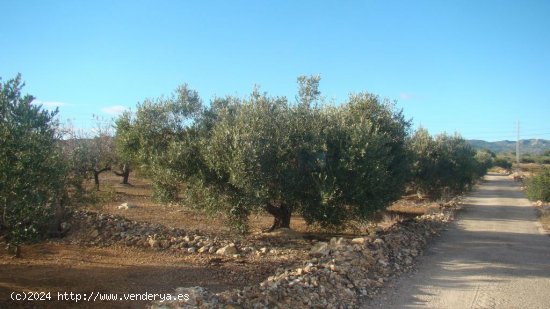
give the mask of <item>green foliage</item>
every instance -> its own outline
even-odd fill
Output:
[[[140,149],[140,135],[138,131],[134,127],[134,121],[132,118],[132,114],[128,111],[124,111],[122,115],[115,120],[116,133],[115,138],[115,145],[116,153],[120,160],[125,162],[137,164],[138,160],[138,153]]]
[[[349,102],[337,108],[318,106],[318,77],[309,79],[299,78],[299,102],[291,105],[285,98],[273,97],[255,90],[249,98],[241,101],[233,99],[230,108],[221,109],[208,139],[202,141],[200,151],[207,169],[214,172],[225,192],[232,192],[234,204],[248,212],[263,209],[275,216],[275,227],[282,227],[284,223],[277,224],[277,219],[284,221],[285,215],[295,212],[300,213],[308,223],[326,226],[337,226],[352,218],[361,219],[399,197],[403,187],[403,174],[406,170],[404,147],[404,141],[408,124],[399,112],[395,112],[392,105],[387,102],[381,103],[377,97],[369,94],[360,94],[350,97]]]
[[[440,198],[447,194],[457,194],[469,189],[479,177],[483,176],[491,161],[492,157],[490,153],[486,152],[482,152],[476,153],[470,145],[464,139],[457,135],[451,136],[444,134],[437,135],[434,139],[425,129],[419,128],[409,141],[409,148],[411,152],[412,160],[412,164],[411,168],[412,172],[411,184],[419,193],[428,195],[433,198]]]
[[[500,167],[508,170],[512,168],[512,163],[508,158],[502,157],[496,157],[494,161],[494,166]]]
[[[34,98],[29,95],[21,96],[21,90],[22,86],[20,74],[16,78],[0,84],[0,209],[1,213],[0,228],[5,229],[9,243],[17,244],[35,239],[45,234],[48,229],[53,217],[54,211],[60,204],[65,195],[64,185],[66,170],[61,150],[58,146],[57,125],[55,118],[57,111],[49,112],[36,105],[31,104]]]
[[[72,134],[70,138],[62,142],[63,153],[64,159],[67,165],[67,184],[70,188],[75,201],[85,200],[87,193],[84,187],[84,181],[91,179],[91,174],[89,168],[93,163],[92,146],[91,144],[82,139],[77,138]]]
[[[248,98],[241,99],[230,97],[214,99],[208,108],[203,107],[197,94],[185,86],[178,91],[178,96],[172,99],[149,100],[139,106],[135,117],[125,113],[117,122],[117,136],[121,136],[122,148],[131,146],[137,162],[151,175],[156,186],[178,188],[185,182],[186,195],[195,205],[208,209],[224,209],[239,232],[246,232],[248,214],[263,209],[275,216],[274,228],[287,226],[292,213],[301,213],[308,223],[326,226],[337,226],[348,220],[365,218],[372,212],[384,207],[401,195],[407,170],[405,139],[409,124],[390,102],[381,100],[376,96],[364,93],[351,96],[348,102],[337,107],[323,106],[320,102],[319,77],[300,77],[297,101],[294,105],[284,97],[272,97],[255,89]]]
[[[535,163],[535,158],[534,158],[529,155],[525,155],[521,157],[521,162],[524,163]]]
[[[528,180],[526,190],[527,197],[532,200],[541,200],[545,202],[550,202],[550,168],[546,167],[539,173]]]
[[[390,102],[381,100],[376,96],[366,93],[351,95],[348,102],[336,108],[328,108],[326,112],[329,125],[321,130],[324,141],[324,148],[320,156],[325,159],[315,178],[317,183],[316,194],[321,197],[319,202],[302,214],[308,222],[318,223],[325,227],[337,226],[351,219],[366,219],[371,213],[384,208],[390,203],[401,197],[408,174],[408,161],[405,141],[409,125],[400,111],[396,111]]]
[[[493,167],[494,163],[495,154],[489,150],[478,150],[475,155],[475,159],[477,163],[477,169],[478,169],[477,173],[479,177],[485,175],[490,168]]]
[[[135,116],[127,112],[117,119],[115,123],[117,131],[115,141],[117,151],[121,161],[138,167],[141,173],[153,179],[154,197],[161,202],[173,201],[177,199],[179,188],[178,182],[182,179],[180,174],[185,172],[177,166],[181,161],[173,160],[183,154],[173,151],[187,139],[187,135],[192,134],[193,128],[196,124],[196,118],[202,115],[203,111],[202,103],[196,91],[190,89],[185,85],[181,85],[171,97],[167,98],[162,97],[154,100],[148,99],[138,105]]]

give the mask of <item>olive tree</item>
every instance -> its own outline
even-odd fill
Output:
[[[84,193],[85,189],[82,184],[86,180],[93,179],[96,191],[100,190],[100,182],[99,177],[101,173],[111,170],[116,161],[116,156],[111,123],[93,115],[97,125],[90,131],[82,129],[78,130],[70,126],[64,128],[63,152],[68,165],[71,178],[70,184],[77,189],[78,193]]]
[[[35,239],[43,235],[50,229],[54,218],[54,213],[62,203],[65,196],[65,186],[66,167],[59,144],[58,125],[56,118],[57,110],[52,112],[45,110],[39,105],[31,104],[34,98],[29,95],[21,95],[22,86],[20,74],[16,78],[0,84],[0,216],[0,229],[6,232],[8,242],[17,245],[23,242]]]
[[[226,110],[221,111],[208,139],[203,140],[199,151],[204,158],[206,168],[213,171],[219,180],[223,182],[221,186],[232,192],[233,200],[238,200],[232,212],[245,215],[252,210],[262,209],[274,216],[273,228],[288,227],[292,211],[305,203],[317,198],[314,194],[312,173],[316,168],[316,157],[320,152],[319,129],[313,126],[314,109],[307,106],[291,106],[285,98],[270,97],[255,90],[249,98],[240,101],[233,112]]]
[[[491,150],[480,149],[482,150],[477,150],[474,158],[475,158],[477,165],[477,176],[480,177],[484,176],[491,167],[493,167],[496,154],[490,151]]]
[[[451,194],[458,194],[470,188],[478,178],[487,171],[479,165],[481,164],[476,158],[476,153],[468,142],[458,135],[451,136],[446,134],[440,134],[434,137],[429,134],[427,130],[419,128],[410,139],[408,142],[411,155],[411,176],[410,185],[417,190],[419,195],[427,195],[435,199],[447,196]],[[482,161],[481,153],[477,158]]]
[[[197,94],[185,86],[179,89],[174,97],[167,99],[148,100],[139,106],[135,116],[127,114],[117,120],[117,134],[128,148],[134,151],[137,162],[149,172],[154,183],[165,189],[171,185],[175,192],[184,184],[186,195],[197,206],[227,211],[232,222],[241,233],[246,231],[248,214],[255,211],[264,211],[275,217],[271,229],[289,227],[292,214],[301,214],[308,223],[326,226],[338,226],[349,219],[361,219],[398,198],[403,190],[407,167],[405,140],[409,124],[390,102],[366,93],[352,95],[347,102],[337,106],[324,105],[320,98],[319,77],[298,77],[299,90],[296,102],[289,102],[286,97],[274,97],[255,89],[250,96],[242,99],[231,97],[214,99],[208,107],[203,106]]]
[[[131,113],[129,111],[125,111],[115,122],[116,133],[114,139],[116,161],[120,167],[119,171],[114,170],[114,173],[118,176],[122,177],[122,184],[129,184],[129,176],[133,166],[138,165],[139,137],[138,131],[132,129],[133,122]]]
[[[409,173],[406,140],[410,123],[404,119],[401,111],[396,110],[393,103],[368,93],[350,95],[348,102],[336,108],[326,108],[331,124],[323,134],[325,139],[322,168],[317,177],[319,185],[318,193],[322,198],[319,204],[302,214],[307,221],[316,221],[324,225],[338,225],[347,220],[354,219],[365,219],[371,213],[384,208],[392,202],[400,198],[404,191],[404,186]]]
[[[233,100],[234,104],[220,110],[208,136],[199,143],[198,157],[204,158],[204,169],[215,172],[218,187],[225,188],[214,192],[232,192],[233,207],[230,211],[245,217],[250,211],[263,210],[273,215],[274,221],[271,229],[289,227],[291,215],[297,213],[303,216],[308,223],[331,227],[340,225],[347,220],[365,218],[371,213],[384,207],[401,195],[407,170],[405,140],[409,124],[390,102],[381,102],[377,96],[364,93],[351,96],[348,102],[336,107],[322,105],[319,100],[318,77],[300,77],[298,101],[293,104],[283,97],[271,97],[256,90],[247,99]]]
[[[138,105],[135,116],[128,111],[116,120],[116,144],[117,152],[123,162],[129,165],[136,165],[144,175],[149,177],[153,180],[154,194],[155,198],[160,201],[172,201],[177,198],[179,189],[178,171],[172,168],[173,163],[169,156],[169,150],[176,143],[185,137],[195,123],[195,119],[202,113],[202,103],[196,91],[192,90],[186,85],[182,85],[169,98],[148,99]]]

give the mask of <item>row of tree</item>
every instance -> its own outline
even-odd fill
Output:
[[[0,85],[1,101],[0,205],[2,213],[0,228],[6,231],[10,241],[15,243],[34,238],[59,223],[57,218],[71,198],[84,190],[82,183],[92,174],[99,189],[99,173],[121,166],[119,174],[127,183],[130,167],[152,180],[155,198],[164,202],[177,200],[188,205],[214,211],[225,211],[237,231],[246,233],[249,213],[264,211],[274,216],[273,229],[289,226],[291,214],[300,214],[308,223],[328,227],[337,227],[349,220],[362,220],[400,198],[407,189],[435,199],[467,190],[489,167],[493,159],[489,152],[476,152],[459,136],[440,135],[433,137],[423,128],[410,135],[410,124],[392,102],[368,93],[353,94],[342,104],[325,104],[320,96],[318,76],[298,77],[298,94],[294,103],[283,97],[273,97],[256,88],[247,98],[226,97],[213,99],[208,105],[204,105],[197,92],[184,85],[178,88],[172,96],[146,100],[138,105],[135,113],[126,112],[115,121],[116,135],[112,137],[107,127],[97,130],[94,138],[76,138],[60,128],[55,117],[56,112],[48,112],[32,103],[32,96],[22,96],[20,76]]]
[[[172,96],[145,101],[139,104],[135,113],[127,112],[116,121],[116,139],[118,148],[128,164],[136,166],[153,180],[155,195],[160,201],[176,201],[181,189],[188,205],[215,210],[225,209],[235,227],[243,233],[247,228],[247,218],[251,212],[264,211],[274,216],[272,229],[288,227],[292,213],[298,213],[310,224],[317,224],[323,227],[337,227],[349,220],[362,220],[401,197],[407,188],[432,198],[438,198],[466,191],[490,166],[494,156],[488,152],[476,153],[466,141],[457,135],[451,136],[444,134],[433,137],[424,129],[419,129],[410,137],[410,124],[392,102],[368,93],[353,94],[342,105],[324,104],[319,91],[319,77],[298,77],[298,94],[294,103],[283,97],[272,97],[256,88],[247,98],[226,97],[213,99],[208,107],[203,104],[197,92],[183,84]]]

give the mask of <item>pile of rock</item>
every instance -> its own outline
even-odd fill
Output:
[[[318,242],[310,249],[310,258],[298,267],[291,269],[281,269],[258,285],[214,294],[200,287],[190,288],[178,288],[179,292],[184,291],[193,292],[195,296],[183,301],[173,301],[153,303],[151,308],[291,308],[313,307],[334,308],[356,308],[363,297],[372,297],[386,280],[411,268],[414,260],[422,251],[428,239],[437,233],[452,215],[452,211],[444,209],[439,213],[426,215],[395,224],[386,231],[380,231],[372,235],[352,239],[334,238],[327,242]]]
[[[539,200],[533,203],[535,207],[539,207],[545,210],[549,210],[550,208],[550,204],[541,200]]]
[[[129,246],[143,247],[158,250],[170,250],[191,253],[216,254],[229,256],[233,256],[246,253],[254,253],[258,250],[249,246],[241,246],[240,250],[237,244],[227,239],[223,239],[203,235],[174,228],[170,228],[157,224],[133,221],[127,219],[119,216],[108,214],[82,211],[76,211],[74,217],[81,231],[85,231],[84,235],[78,239],[81,244],[107,246],[117,243]]]
[[[168,227],[158,224],[135,221],[119,216],[110,214],[85,211],[75,211],[71,225],[77,227],[71,230],[77,237],[72,237],[73,241],[81,245],[102,246],[109,246],[115,244],[158,250],[169,250],[174,252],[192,254],[206,254],[219,255],[234,258],[246,257],[284,256],[290,252],[300,251],[293,247],[306,247],[312,244],[303,239],[266,238],[261,235],[256,235],[252,237],[236,239],[201,234],[197,231],[186,231],[182,229]]]

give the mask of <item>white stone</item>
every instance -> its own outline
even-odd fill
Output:
[[[123,210],[126,210],[134,208],[138,207],[137,206],[133,204],[131,204],[127,202],[123,203],[116,208]]]
[[[324,242],[318,242],[317,244],[313,245],[310,251],[310,255],[317,256],[323,256],[328,254],[329,252],[329,250],[328,243]]]
[[[217,250],[216,253],[216,254],[221,255],[231,256],[238,253],[237,249],[234,244],[230,244]]]

